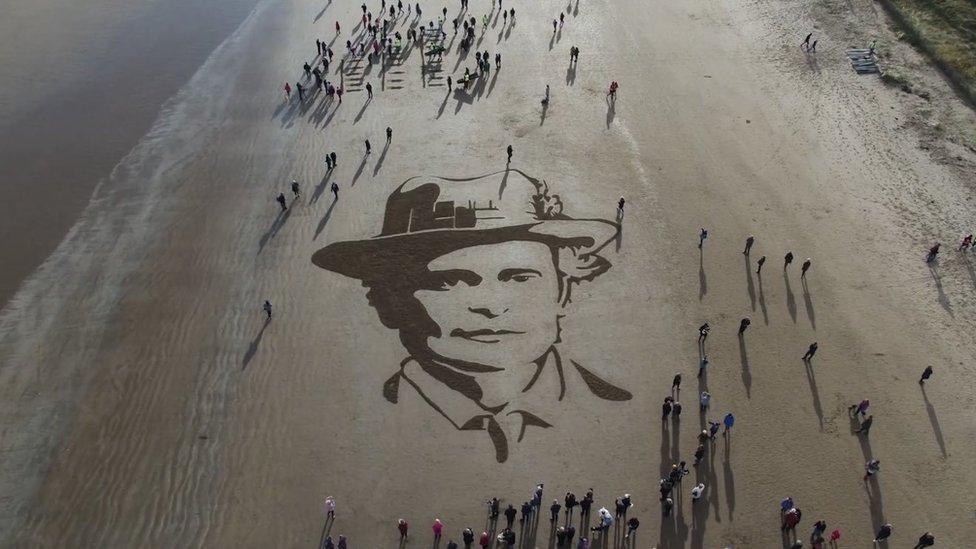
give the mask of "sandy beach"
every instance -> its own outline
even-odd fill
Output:
[[[388,66],[344,55],[345,41],[361,35],[356,2],[263,1],[208,58],[96,193],[65,239],[0,312],[0,546],[318,547],[325,536],[347,535],[350,547],[398,547],[397,517],[412,524],[406,547],[431,547],[434,517],[447,525],[440,548],[469,526],[478,534],[486,527],[486,498],[518,506],[544,481],[543,517],[518,533],[519,548],[555,546],[546,508],[553,498],[595,490],[595,510],[630,492],[641,526],[627,546],[619,524],[593,547],[789,548],[780,529],[779,501],[791,495],[804,513],[796,534],[806,545],[814,520],[842,530],[841,547],[868,547],[883,522],[895,526],[890,547],[909,547],[927,530],[941,547],[967,547],[976,531],[972,502],[976,478],[965,465],[976,461],[972,335],[976,322],[974,258],[955,249],[970,223],[976,153],[949,138],[954,130],[976,127],[976,118],[910,48],[893,46],[894,55],[929,80],[931,103],[852,71],[843,51],[875,34],[893,42],[882,15],[860,0],[826,11],[798,2],[545,2],[516,6],[516,19],[502,19],[488,0],[472,0],[465,16],[476,18],[476,50],[490,52],[491,71],[465,92],[447,88],[476,63],[449,28],[459,3],[422,4],[424,25],[447,6],[447,51],[439,65],[423,58],[419,44]],[[705,460],[675,490],[673,515],[661,514],[659,480],[679,460],[691,462],[701,428],[730,412],[737,418],[733,432],[708,444]],[[467,357],[487,336],[438,321],[449,295],[467,295],[455,308],[483,324],[519,313],[494,362]],[[282,93],[283,82],[303,81],[302,63],[315,60],[317,37],[336,52],[326,79],[345,86],[341,105],[318,92],[301,102]],[[381,284],[428,275],[446,258],[490,276],[425,281],[404,298]],[[534,263],[551,248],[560,301],[541,299],[552,286],[520,294],[502,282],[545,282],[546,269],[500,269]],[[442,201],[451,196],[453,228],[500,225],[476,246],[446,245]],[[681,420],[661,421],[661,404],[676,373],[683,373]],[[533,354],[529,340],[552,332],[539,367],[479,368]],[[847,407],[869,397],[875,425],[865,438]],[[707,374],[699,379],[698,325],[709,322]],[[821,42],[815,57],[796,47],[813,28]],[[443,333],[419,344],[410,335],[432,324]],[[509,219],[533,218],[509,243]],[[881,460],[881,474],[862,482],[868,459]],[[339,502],[335,521],[324,520],[326,495]],[[926,265],[924,252],[940,240],[940,260]],[[808,366],[800,358],[814,340],[820,349]],[[705,413],[696,405],[701,389],[713,397]],[[403,14],[395,29],[405,34],[415,16]],[[691,487],[704,482],[704,499],[692,503]],[[917,378],[929,364],[936,374],[922,387]],[[742,339],[735,333],[743,316],[752,320]],[[610,81],[621,83],[614,102],[606,96]],[[324,157],[335,150],[338,166],[327,171]],[[468,424],[461,407],[481,406]],[[287,212],[273,201],[280,191],[287,196]],[[802,280],[799,265],[808,257],[813,266]],[[265,299],[275,306],[269,321],[261,310]],[[578,63],[569,63],[570,46],[581,49]],[[741,253],[750,233],[756,238],[750,254]],[[301,184],[301,197],[293,200],[289,182]],[[552,31],[561,10],[566,24]]]

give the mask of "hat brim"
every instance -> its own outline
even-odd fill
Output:
[[[577,255],[584,256],[597,253],[619,234],[619,225],[610,221],[597,219],[564,219],[541,221],[529,224],[488,229],[441,229],[360,240],[336,242],[317,250],[312,257],[312,263],[321,268],[353,278],[365,280],[387,276],[390,270],[406,264],[426,263],[435,258],[465,247],[513,241],[535,241],[554,247],[572,247]]]

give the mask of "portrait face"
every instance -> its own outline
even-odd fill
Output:
[[[538,242],[511,241],[463,248],[438,257],[428,263],[429,282],[413,295],[425,308],[429,316],[440,328],[441,335],[426,338],[429,349],[442,357],[504,368],[508,365],[528,364],[543,355],[558,338],[557,318],[562,308],[559,301],[559,280],[550,246]]]

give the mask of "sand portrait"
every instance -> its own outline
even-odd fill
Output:
[[[323,269],[361,280],[368,305],[375,309],[383,326],[397,331],[406,356],[382,387],[383,397],[395,405],[404,391],[415,392],[445,421],[445,427],[466,431],[484,431],[493,443],[497,462],[507,461],[510,445],[532,435],[532,430],[558,428],[559,418],[545,415],[533,408],[533,399],[565,399],[567,385],[582,384],[593,396],[610,401],[629,401],[633,396],[616,381],[559,353],[560,321],[577,285],[593,283],[612,266],[602,252],[618,233],[620,225],[610,220],[573,218],[565,211],[559,197],[546,183],[515,168],[471,178],[417,177],[408,179],[388,196],[381,233],[372,239],[331,243],[315,252],[311,262]],[[544,394],[535,383],[546,370],[554,372],[559,382],[555,394]],[[516,422],[518,436],[512,442],[499,424]]]

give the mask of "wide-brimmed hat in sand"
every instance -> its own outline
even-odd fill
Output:
[[[428,176],[410,178],[392,192],[387,201],[381,233],[373,238],[332,243],[315,252],[311,260],[318,267],[364,281],[393,274],[389,271],[408,262],[427,261],[460,248],[518,240],[538,241],[554,247],[571,249],[577,258],[584,259],[595,255],[619,234],[619,224],[604,219],[575,219],[565,214],[559,195],[551,194],[548,184],[513,168],[474,178],[462,179]]]

